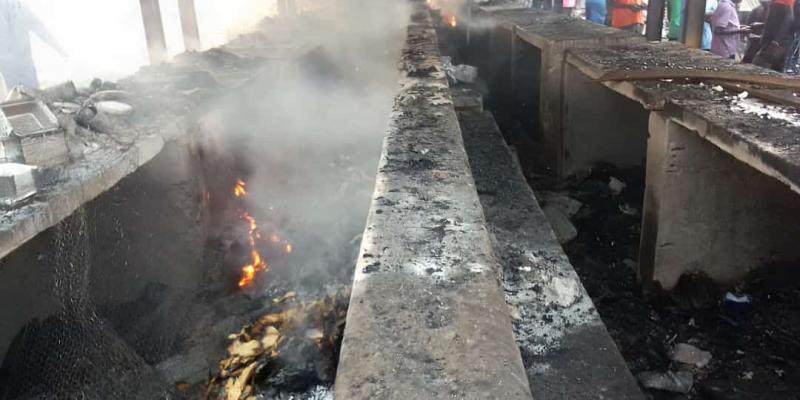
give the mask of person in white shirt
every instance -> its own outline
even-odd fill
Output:
[[[32,54],[30,33],[34,33],[44,42],[64,57],[66,57],[66,53],[59,43],[46,27],[30,10],[21,0],[0,0],[0,44],[2,44],[2,51],[0,51],[0,73],[5,77],[6,85],[12,87],[19,85],[38,89],[38,77]]]

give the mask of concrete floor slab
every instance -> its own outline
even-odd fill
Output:
[[[605,82],[605,86],[641,103],[647,110],[662,110],[678,123],[690,129],[741,161],[769,176],[778,180],[800,194],[800,141],[796,134],[800,121],[800,113],[790,107],[771,105],[764,101],[737,97],[741,93],[724,90],[713,82],[702,84],[682,84],[660,80],[655,81]],[[677,44],[661,44],[642,46],[571,50],[566,61],[593,79],[601,79],[604,74],[612,71],[642,69],[705,69],[717,71],[739,72],[777,78],[798,79],[750,65],[736,64],[702,51],[689,49]]]
[[[475,191],[468,165],[447,84],[443,74],[434,31],[424,2],[417,1],[403,56],[403,70],[408,77],[396,101],[395,111],[385,143],[383,159],[357,265],[335,386],[335,397],[345,399],[531,399],[530,391],[498,280],[496,264]],[[407,194],[426,192],[454,200],[446,207],[425,197],[402,199]],[[419,151],[420,140],[431,150],[448,157],[431,159]],[[475,222],[457,222],[465,217]]]
[[[544,214],[505,142],[491,113],[460,113],[463,135],[490,232],[493,237],[493,245],[502,269],[506,301],[515,317],[514,328],[517,342],[521,349],[534,398],[551,399],[640,399],[644,398],[570,263],[557,240]]]

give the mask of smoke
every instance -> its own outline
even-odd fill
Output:
[[[290,269],[292,278],[312,286],[330,279],[351,277],[357,237],[363,230],[374,184],[376,168],[399,79],[397,63],[405,39],[410,10],[406,1],[384,0],[326,0],[303,3],[314,9],[292,23],[283,34],[292,40],[283,45],[306,49],[298,60],[275,60],[256,81],[249,83],[245,91],[231,96],[202,119],[204,130],[214,136],[213,142],[217,148],[240,157],[248,187],[250,203],[265,232],[276,231],[294,244],[294,251],[285,268]],[[272,35],[276,34],[269,24],[264,27]]]
[[[43,87],[70,80],[85,86],[93,77],[114,80],[130,75],[148,62],[148,58],[139,1],[135,0],[116,1],[100,0],[24,0],[24,2],[60,43],[69,55],[64,58],[34,34],[31,35],[34,58]],[[218,46],[245,32],[252,30],[259,21],[276,13],[276,0],[195,0],[203,48]],[[160,0],[162,16],[169,55],[175,55],[184,51],[178,11],[177,0]]]

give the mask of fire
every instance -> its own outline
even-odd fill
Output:
[[[238,284],[240,288],[246,287],[253,283],[257,272],[269,270],[269,266],[263,259],[257,248],[257,241],[261,235],[257,222],[250,214],[245,212],[241,217],[249,224],[249,243],[251,248],[250,263],[242,267],[242,271],[241,278]]]
[[[255,281],[257,273],[270,270],[270,266],[258,250],[258,244],[262,237],[262,233],[256,218],[248,212],[242,212],[241,219],[247,223],[248,229],[248,241],[250,248],[250,262],[242,266],[241,275],[238,285],[241,288],[245,288],[251,285]],[[274,233],[269,235],[269,239],[273,244],[280,245],[286,254],[291,254],[293,251],[293,245]],[[235,198],[242,198],[248,195],[246,182],[242,180],[237,180],[233,190]]]
[[[450,16],[449,20],[449,24],[452,28],[456,28],[457,26],[457,20],[456,16]]]
[[[236,184],[234,188],[234,195],[236,198],[240,198],[246,195],[247,195],[246,187],[246,183],[245,182],[241,180],[237,180]]]

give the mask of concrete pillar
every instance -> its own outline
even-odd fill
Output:
[[[649,0],[647,8],[646,35],[647,41],[661,41],[663,33],[663,27],[665,11],[665,0]]]
[[[159,0],[140,0],[141,9],[147,45],[151,64],[158,64],[164,61],[167,55],[166,48],[166,43],[161,14]]]
[[[705,19],[706,0],[686,0],[687,4],[685,14],[683,19],[684,43],[691,48],[700,48],[702,43],[703,24]]]
[[[639,266],[639,276],[646,290],[660,287],[667,290],[673,289],[683,273],[702,272],[722,285],[732,285],[745,278],[751,270],[773,262],[800,260],[800,249],[797,245],[797,238],[800,233],[800,197],[783,184],[743,163],[690,130],[660,113],[655,112],[650,115],[650,130]]]
[[[563,100],[563,108],[556,112],[542,109],[542,121],[546,121],[548,113],[557,115],[560,119],[558,129],[547,131],[548,146],[559,146],[561,158],[560,162],[562,176],[569,176],[589,169],[598,162],[606,162],[622,167],[642,166],[646,156],[648,125],[648,112],[639,104],[595,81],[573,66],[567,64],[563,72],[563,87],[550,86],[552,90],[559,89],[558,94],[548,93],[546,98]],[[542,105],[546,103],[544,91]],[[544,77],[543,84],[551,77]]]
[[[297,8],[295,0],[277,0],[278,15],[282,17],[289,17],[297,15]]]
[[[201,49],[201,44],[197,19],[197,15],[194,0],[178,0],[179,11],[180,15],[185,51],[197,51]]]

